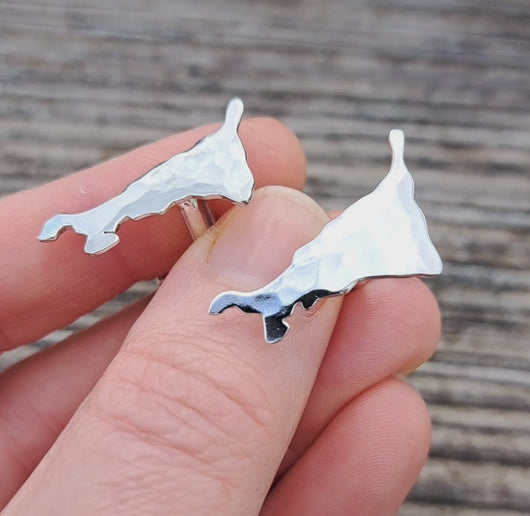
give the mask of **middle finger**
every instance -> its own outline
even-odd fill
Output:
[[[308,448],[340,410],[363,391],[390,376],[399,373],[406,374],[415,369],[432,355],[440,337],[440,314],[435,298],[422,281],[417,278],[390,278],[381,280],[369,281],[345,297],[336,326],[300,423],[279,470],[279,475],[283,474]]]

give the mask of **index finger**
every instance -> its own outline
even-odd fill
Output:
[[[35,340],[56,329],[61,328],[110,299],[138,281],[165,275],[191,241],[178,208],[170,210],[164,215],[126,223],[120,229],[121,244],[104,254],[96,257],[84,254],[82,237],[68,230],[56,243],[42,244],[37,238],[45,221],[57,212],[79,212],[93,207],[121,192],[125,186],[174,154],[187,150],[200,139],[215,130],[216,126],[206,126],[186,132],[140,148],[117,158],[40,187],[0,199],[0,247],[3,251],[0,260],[0,350],[9,349]],[[242,121],[239,131],[257,187],[274,184],[302,189],[305,178],[305,159],[299,141],[284,125],[272,119],[261,118]],[[228,203],[215,203],[215,210],[220,214],[228,208]]]

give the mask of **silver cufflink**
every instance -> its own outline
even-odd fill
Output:
[[[263,316],[265,338],[270,344],[281,340],[290,328],[286,320],[299,302],[308,311],[319,299],[348,293],[362,280],[380,277],[433,276],[442,272],[441,260],[429,236],[425,218],[415,201],[413,180],[404,162],[404,133],[393,129],[388,138],[392,149],[392,164],[389,172],[372,193],[362,198],[325,226],[316,238],[296,251],[290,266],[275,279],[261,288],[250,292],[229,291],[220,294],[212,301],[209,312],[217,315],[233,305],[248,313],[259,313]],[[69,228],[86,237],[85,252],[89,254],[103,253],[119,243],[118,228],[126,219],[137,220],[152,215],[165,213],[173,205],[178,204],[193,238],[198,238],[213,222],[206,200],[224,198],[236,203],[249,203],[253,192],[254,179],[246,160],[246,153],[238,135],[238,129],[243,113],[243,102],[235,97],[228,104],[224,123],[219,130],[205,137],[188,150],[172,157],[149,171],[125,188],[121,194],[85,212],[55,215],[46,222],[39,237],[41,241],[56,240],[61,232]]]
[[[148,216],[164,213],[178,203],[193,238],[197,238],[214,221],[205,200],[223,198],[236,203],[249,203],[254,187],[254,178],[247,164],[245,151],[238,135],[238,129],[243,113],[243,102],[237,97],[228,103],[224,123],[219,130],[205,137],[188,150],[178,154],[153,168],[128,186],[117,196],[85,212],[73,214],[58,214],[49,219],[44,225],[38,240],[45,241],[56,240],[61,232],[69,228],[86,237],[85,252],[92,255],[103,253],[119,243],[118,228],[127,219],[138,220]]]
[[[234,306],[248,313],[258,313],[262,315],[266,342],[273,343],[281,340],[290,328],[284,319],[291,315],[298,302],[307,310],[311,309],[319,299],[348,293],[362,280],[380,277],[430,276],[440,274],[442,270],[442,262],[429,236],[425,218],[415,201],[413,180],[404,162],[404,133],[399,130],[392,130],[388,136],[392,151],[392,164],[389,172],[373,192],[359,200],[348,208],[338,217],[327,224],[316,238],[296,251],[290,266],[275,279],[261,288],[250,292],[229,291],[220,294],[212,301],[209,311],[212,315]]]

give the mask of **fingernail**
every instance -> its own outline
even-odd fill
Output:
[[[257,191],[249,205],[235,208],[223,224],[213,245],[209,260],[210,266],[219,274],[233,283],[233,288],[256,288],[271,280],[290,264],[295,250],[315,237],[329,219],[323,210],[307,196],[297,191],[283,187],[266,187]]]

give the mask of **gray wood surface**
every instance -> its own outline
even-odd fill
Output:
[[[414,375],[414,383],[428,402],[434,423],[432,453],[419,481],[400,512],[402,516],[457,514],[471,516],[530,514],[530,136],[530,2],[526,0],[393,0],[313,0],[253,2],[242,0],[127,0],[92,1],[70,0],[42,0],[38,2],[0,2],[0,194],[6,194],[51,180],[171,133],[220,118],[220,112],[230,95],[240,95],[245,101],[247,115],[274,115],[285,122],[300,136],[308,156],[309,181],[306,190],[329,208],[342,208],[372,188],[388,169],[387,131],[395,125],[404,129],[408,138],[406,161],[415,178],[417,195],[445,263],[444,276],[430,282],[441,304],[444,320],[443,338],[435,357]],[[2,366],[87,324],[153,287],[143,284],[68,328],[16,354],[2,357]]]

